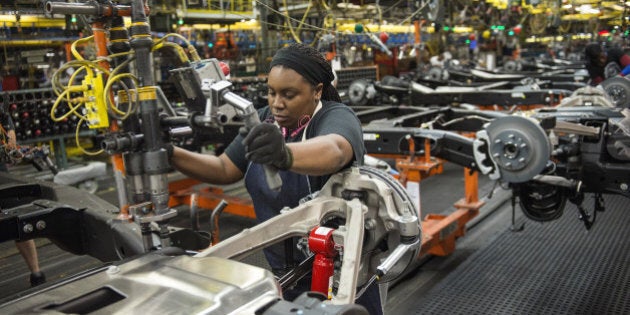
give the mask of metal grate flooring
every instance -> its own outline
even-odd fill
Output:
[[[542,224],[522,218],[516,223],[525,223],[525,230],[520,232],[505,231],[488,246],[472,255],[426,294],[416,300],[417,314],[630,314],[630,227],[629,199],[618,196],[605,196],[606,211],[598,213],[596,223],[590,231],[586,230],[581,221],[577,220],[577,208],[571,204],[567,207],[563,216],[555,221]]]

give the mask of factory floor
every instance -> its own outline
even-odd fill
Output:
[[[573,205],[568,205],[564,215],[558,220],[542,224],[525,219],[518,207],[513,215],[510,200],[510,193],[482,176],[479,181],[479,196],[485,203],[478,216],[467,224],[467,234],[458,240],[455,252],[445,257],[425,256],[418,260],[417,268],[395,283],[390,283],[385,308],[387,314],[630,314],[630,228],[630,217],[625,213],[627,200],[621,197],[606,196],[607,208],[605,212],[599,213],[595,225],[588,232],[577,218],[577,211]],[[442,174],[421,181],[421,214],[448,214],[454,210],[453,204],[464,195],[463,168],[447,163]],[[45,239],[37,239],[37,244],[41,268],[50,283],[103,264],[97,260],[86,256],[75,256],[61,250]],[[28,270],[12,242],[4,242],[0,247],[0,301],[7,302],[29,289]],[[225,214],[221,217],[221,239],[253,225],[253,220]],[[106,176],[98,179],[99,188],[94,194],[114,204],[118,203],[113,178]],[[46,178],[45,172],[34,172],[22,166],[9,170],[29,177]],[[185,209],[178,209],[181,219],[174,224],[189,228],[191,221]],[[225,189],[227,194],[243,195],[242,187],[235,185]]]

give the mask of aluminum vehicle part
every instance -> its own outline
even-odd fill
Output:
[[[586,86],[581,88],[577,89],[568,97],[562,100],[557,107],[565,107],[588,106],[601,106],[605,107],[614,108],[615,104],[611,94],[604,89],[599,87]]]
[[[281,299],[280,289],[272,273],[265,269],[217,257],[194,258],[189,256],[172,257],[158,254],[147,254],[136,259],[117,265],[112,265],[90,273],[77,276],[47,290],[43,290],[27,299],[19,299],[0,306],[3,314],[71,314],[183,314],[253,314],[264,306]]]
[[[334,304],[349,304],[354,303],[357,288],[365,284],[373,274],[378,272],[377,267],[392,254],[399,245],[416,243],[405,251],[396,262],[387,264],[388,280],[393,280],[405,270],[416,256],[420,248],[421,226],[418,219],[419,213],[404,189],[398,182],[388,175],[375,169],[367,168],[353,168],[346,171],[333,175],[319,193],[317,197],[294,208],[285,210],[279,215],[252,228],[246,230],[198,254],[198,258],[212,256],[237,259],[245,257],[252,252],[291,237],[308,235],[313,227],[323,225],[332,218],[338,218],[345,222],[334,231],[335,244],[343,244],[343,254],[338,271],[333,277],[337,288],[330,302]]]

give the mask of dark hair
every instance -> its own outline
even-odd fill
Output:
[[[603,50],[601,46],[602,45],[600,45],[596,43],[592,43],[588,45],[587,45],[585,49],[585,59],[589,60],[593,60],[599,57],[599,56]]]
[[[341,98],[337,90],[332,84],[334,77],[331,66],[315,48],[301,43],[296,43],[285,47],[277,51],[272,60],[270,66],[271,68],[275,66],[280,65],[293,69],[305,78],[309,82],[313,85],[323,83],[322,100],[341,102]]]

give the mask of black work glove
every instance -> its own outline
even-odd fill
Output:
[[[292,153],[286,145],[284,138],[278,127],[276,125],[268,123],[262,123],[255,126],[248,131],[244,127],[238,132],[245,137],[242,142],[245,147],[246,153],[246,158],[252,162],[260,164],[269,164],[274,166],[279,169],[284,170],[291,168],[293,161]]]

